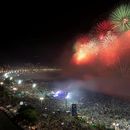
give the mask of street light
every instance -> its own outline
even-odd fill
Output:
[[[18,89],[19,88],[13,87],[14,95],[15,93]]]
[[[32,86],[34,88],[38,85],[35,83],[33,83]]]
[[[41,102],[41,109],[42,107],[42,103],[44,99],[44,97],[41,97],[39,98]]]
[[[8,73],[5,73],[4,76],[6,78],[10,77],[9,76]]]
[[[18,80],[18,83],[19,85],[22,84],[22,80]]]
[[[20,102],[21,107],[24,103],[23,101],[20,101]]]
[[[44,98],[42,97],[40,97],[40,99],[42,102]]]
[[[3,85],[5,83],[1,82],[0,81],[0,85]]]
[[[119,125],[120,124],[116,123],[111,124],[113,125],[115,130],[119,130]]]
[[[12,89],[15,91],[19,90],[15,87]]]
[[[14,79],[12,78],[14,77],[10,77],[10,80]]]

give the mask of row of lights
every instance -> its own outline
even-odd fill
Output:
[[[60,93],[61,95],[63,91],[59,90],[60,91],[54,92],[52,93],[54,97],[60,97]],[[71,97],[71,93],[67,93],[67,95],[65,95],[65,99],[70,99]],[[24,80],[18,80],[17,83],[19,85],[21,85],[23,81]],[[4,76],[5,78],[9,78],[9,73],[5,73]],[[32,88],[36,88],[37,86],[36,82],[35,84],[34,82],[32,85]],[[13,90],[14,92],[18,90],[18,88],[14,87],[13,86]],[[42,102],[44,99],[44,97],[41,97],[38,99]],[[13,77],[10,77],[10,80],[13,80]],[[3,85],[3,82],[0,82],[1,85]]]

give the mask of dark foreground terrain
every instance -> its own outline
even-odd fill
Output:
[[[1,111],[0,112],[0,130],[20,130],[16,125],[15,127],[15,123],[14,125],[9,118],[8,118],[6,114]]]

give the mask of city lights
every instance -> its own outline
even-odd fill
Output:
[[[33,83],[32,86],[34,88],[38,85],[35,83]]]
[[[0,81],[0,85],[3,85],[5,83],[1,82]]]
[[[44,100],[44,97],[42,97],[38,98],[42,101]]]
[[[19,89],[15,87],[14,88],[13,86],[13,90],[16,91]]]
[[[4,42],[2,42],[0,54],[1,58],[0,67],[0,130],[4,130],[3,126],[5,125],[5,128],[16,130],[16,129],[27,130],[130,130],[130,5],[129,0],[123,0],[119,2],[113,0],[107,1],[95,1],[93,0],[91,5],[90,1],[86,1],[84,8],[82,3],[80,8],[80,1],[78,1],[78,6],[70,6],[70,10],[66,5],[61,6],[57,2],[59,9],[53,4],[54,10],[50,4],[40,16],[45,18],[41,24],[33,14],[33,18],[37,20],[38,24],[27,23],[26,16],[25,20],[18,14],[21,19],[12,17],[13,13],[8,13],[11,17],[5,16],[5,18],[9,18],[12,20],[6,20],[5,27],[2,23],[3,30],[1,30],[3,36]],[[11,123],[14,128],[9,127]],[[35,5],[33,8],[36,10]],[[10,5],[12,9],[14,8]]]
[[[10,77],[9,76],[8,73],[5,73],[4,76],[6,78]]]
[[[14,79],[12,78],[14,77],[10,77],[10,80]]]
[[[20,101],[20,105],[23,105],[25,103],[22,101]]]
[[[22,80],[18,80],[18,83],[19,85],[22,84]]]

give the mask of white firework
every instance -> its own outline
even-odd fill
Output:
[[[110,45],[112,45],[117,38],[117,36],[116,35],[111,33],[112,32],[108,32],[104,38],[101,42],[102,45],[104,45],[102,46],[106,48],[107,47]]]

